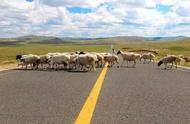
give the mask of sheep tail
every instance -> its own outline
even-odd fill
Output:
[[[162,63],[163,65],[163,61],[159,61],[157,65],[160,66]]]

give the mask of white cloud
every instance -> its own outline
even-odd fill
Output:
[[[184,0],[185,1],[177,2],[176,2],[175,6],[172,7],[173,12],[180,16],[181,16],[185,17],[190,16],[190,1]]]
[[[159,4],[165,5],[169,5],[167,6],[173,5],[178,1],[184,1],[182,0],[157,0],[155,1]]]
[[[24,10],[30,9],[34,6],[34,2],[32,2],[30,3],[25,0],[1,0],[0,5],[2,7],[8,7],[13,9]]]
[[[60,6],[74,6],[89,7],[95,7],[99,6],[99,5],[104,3],[106,1],[104,0],[41,0],[42,3],[50,6],[57,6],[55,7]]]
[[[47,35],[72,36],[80,37],[89,36],[93,37],[121,35],[153,36],[174,35],[190,35],[189,26],[183,23],[190,23],[190,2],[187,0],[36,0],[32,2],[28,2],[25,0],[3,0],[0,4],[0,29],[0,36],[17,36],[30,34]],[[93,11],[89,13],[72,13],[67,10],[67,7],[76,7],[74,6],[82,7],[93,8]],[[165,14],[164,14],[155,7],[159,4],[160,5],[171,5],[171,10]]]

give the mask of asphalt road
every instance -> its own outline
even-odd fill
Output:
[[[156,65],[150,64],[140,64],[135,68],[119,68],[109,69],[109,70],[105,79],[104,85],[96,107],[92,121],[92,124],[189,124],[190,122],[190,71],[181,69],[177,70],[176,69],[168,70],[164,70],[156,67]]]
[[[95,73],[91,72],[87,73],[86,72],[82,73],[77,72],[53,71],[46,71],[20,70],[1,72],[0,75],[0,124],[72,124],[75,120],[89,93],[101,70],[102,69],[98,69]]]
[[[165,70],[158,68],[153,64],[138,64],[136,68],[125,68],[127,67],[119,68],[109,68],[102,87],[91,122],[93,124],[186,124],[190,123],[190,70],[179,69]],[[54,71],[17,70],[0,72],[0,124],[73,124],[78,115],[81,110],[84,103],[101,71],[102,70],[98,68],[96,72],[90,72],[86,73],[78,72]]]

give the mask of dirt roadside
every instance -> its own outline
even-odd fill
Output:
[[[4,64],[0,65],[0,71],[11,69],[17,68],[17,63],[13,63],[11,64]]]

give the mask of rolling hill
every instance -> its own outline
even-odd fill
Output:
[[[115,37],[99,38],[81,38],[63,37],[62,37],[44,36],[29,35],[27,36],[12,38],[0,38],[0,45],[9,45],[26,44],[39,44],[37,43],[44,44],[61,44],[68,43],[85,44],[106,44],[129,43],[133,42],[134,43],[151,42],[156,41],[154,42],[159,42],[176,41],[190,41],[190,38],[188,37],[183,36],[171,37],[147,37],[129,36],[119,36]]]

